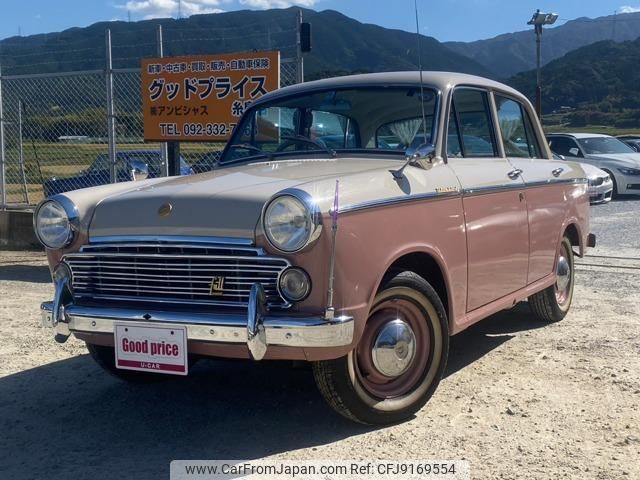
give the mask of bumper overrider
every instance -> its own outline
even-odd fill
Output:
[[[351,344],[354,332],[354,321],[352,316],[338,316],[331,318],[324,316],[295,316],[280,312],[269,312],[264,290],[261,284],[256,283],[251,288],[247,311],[230,314],[173,312],[135,309],[91,307],[62,302],[64,285],[56,284],[56,298],[51,302],[45,302],[41,304],[42,324],[55,330],[55,340],[63,344],[72,333],[109,334],[113,333],[115,323],[122,324],[130,323],[136,325],[142,324],[158,326],[177,326],[186,327],[187,340],[228,344],[246,344],[253,359],[260,360],[264,357],[269,346],[299,347],[303,348],[324,347],[339,347]]]

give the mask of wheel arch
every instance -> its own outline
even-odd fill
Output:
[[[450,283],[446,271],[444,260],[435,252],[429,249],[424,248],[422,249],[413,249],[403,252],[397,256],[390,262],[382,275],[377,282],[376,287],[371,299],[373,302],[373,297],[390,277],[402,271],[411,271],[420,276],[430,283],[438,295],[443,304],[448,317],[448,324],[451,329],[454,317],[453,310],[453,301],[451,295]]]
[[[564,226],[562,233],[562,237],[566,236],[569,238],[571,245],[579,248],[577,255],[582,258],[584,254],[584,245],[582,233],[579,225],[576,221],[571,221]]]

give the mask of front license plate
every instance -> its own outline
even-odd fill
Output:
[[[188,371],[187,338],[185,327],[161,327],[144,325],[116,324],[114,332],[115,338],[115,355],[116,367],[121,369],[178,375],[187,375]]]

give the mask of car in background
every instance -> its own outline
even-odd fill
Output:
[[[159,150],[128,150],[116,152],[116,183],[121,182],[154,178],[163,176],[164,163]],[[53,177],[48,179],[43,183],[44,195],[47,197],[61,193],[88,187],[103,185],[110,183],[110,162],[108,153],[98,155],[89,168],[72,177]],[[188,175],[192,173],[191,168],[181,157],[180,162],[180,175]]]
[[[635,151],[621,140],[612,136],[599,134],[575,133],[554,134],[546,135],[546,137],[552,151],[568,160],[576,161],[593,165],[608,173],[613,181],[613,199],[619,194],[627,194],[640,195],[640,153]]]
[[[613,182],[610,175],[606,172],[592,165],[583,162],[581,165],[588,179],[588,189],[590,200],[590,204],[594,205],[597,204],[607,203],[611,201],[613,194]],[[566,160],[566,157],[553,153],[553,157],[557,160]]]
[[[637,152],[640,152],[640,137],[628,136],[622,136],[620,137],[616,137],[618,138]]]

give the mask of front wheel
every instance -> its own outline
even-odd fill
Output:
[[[437,387],[445,369],[449,344],[449,336],[446,311],[438,295],[426,280],[412,272],[402,272],[387,281],[376,296],[361,338],[355,349],[344,357],[334,360],[315,362],[313,368],[316,383],[322,395],[332,408],[345,417],[364,424],[387,424],[404,420],[423,407]]]
[[[556,263],[556,280],[555,284],[529,297],[528,302],[531,309],[538,319],[547,322],[556,322],[562,320],[568,312],[572,302],[574,286],[574,260],[572,246],[570,240],[565,236],[562,240],[557,256]]]

